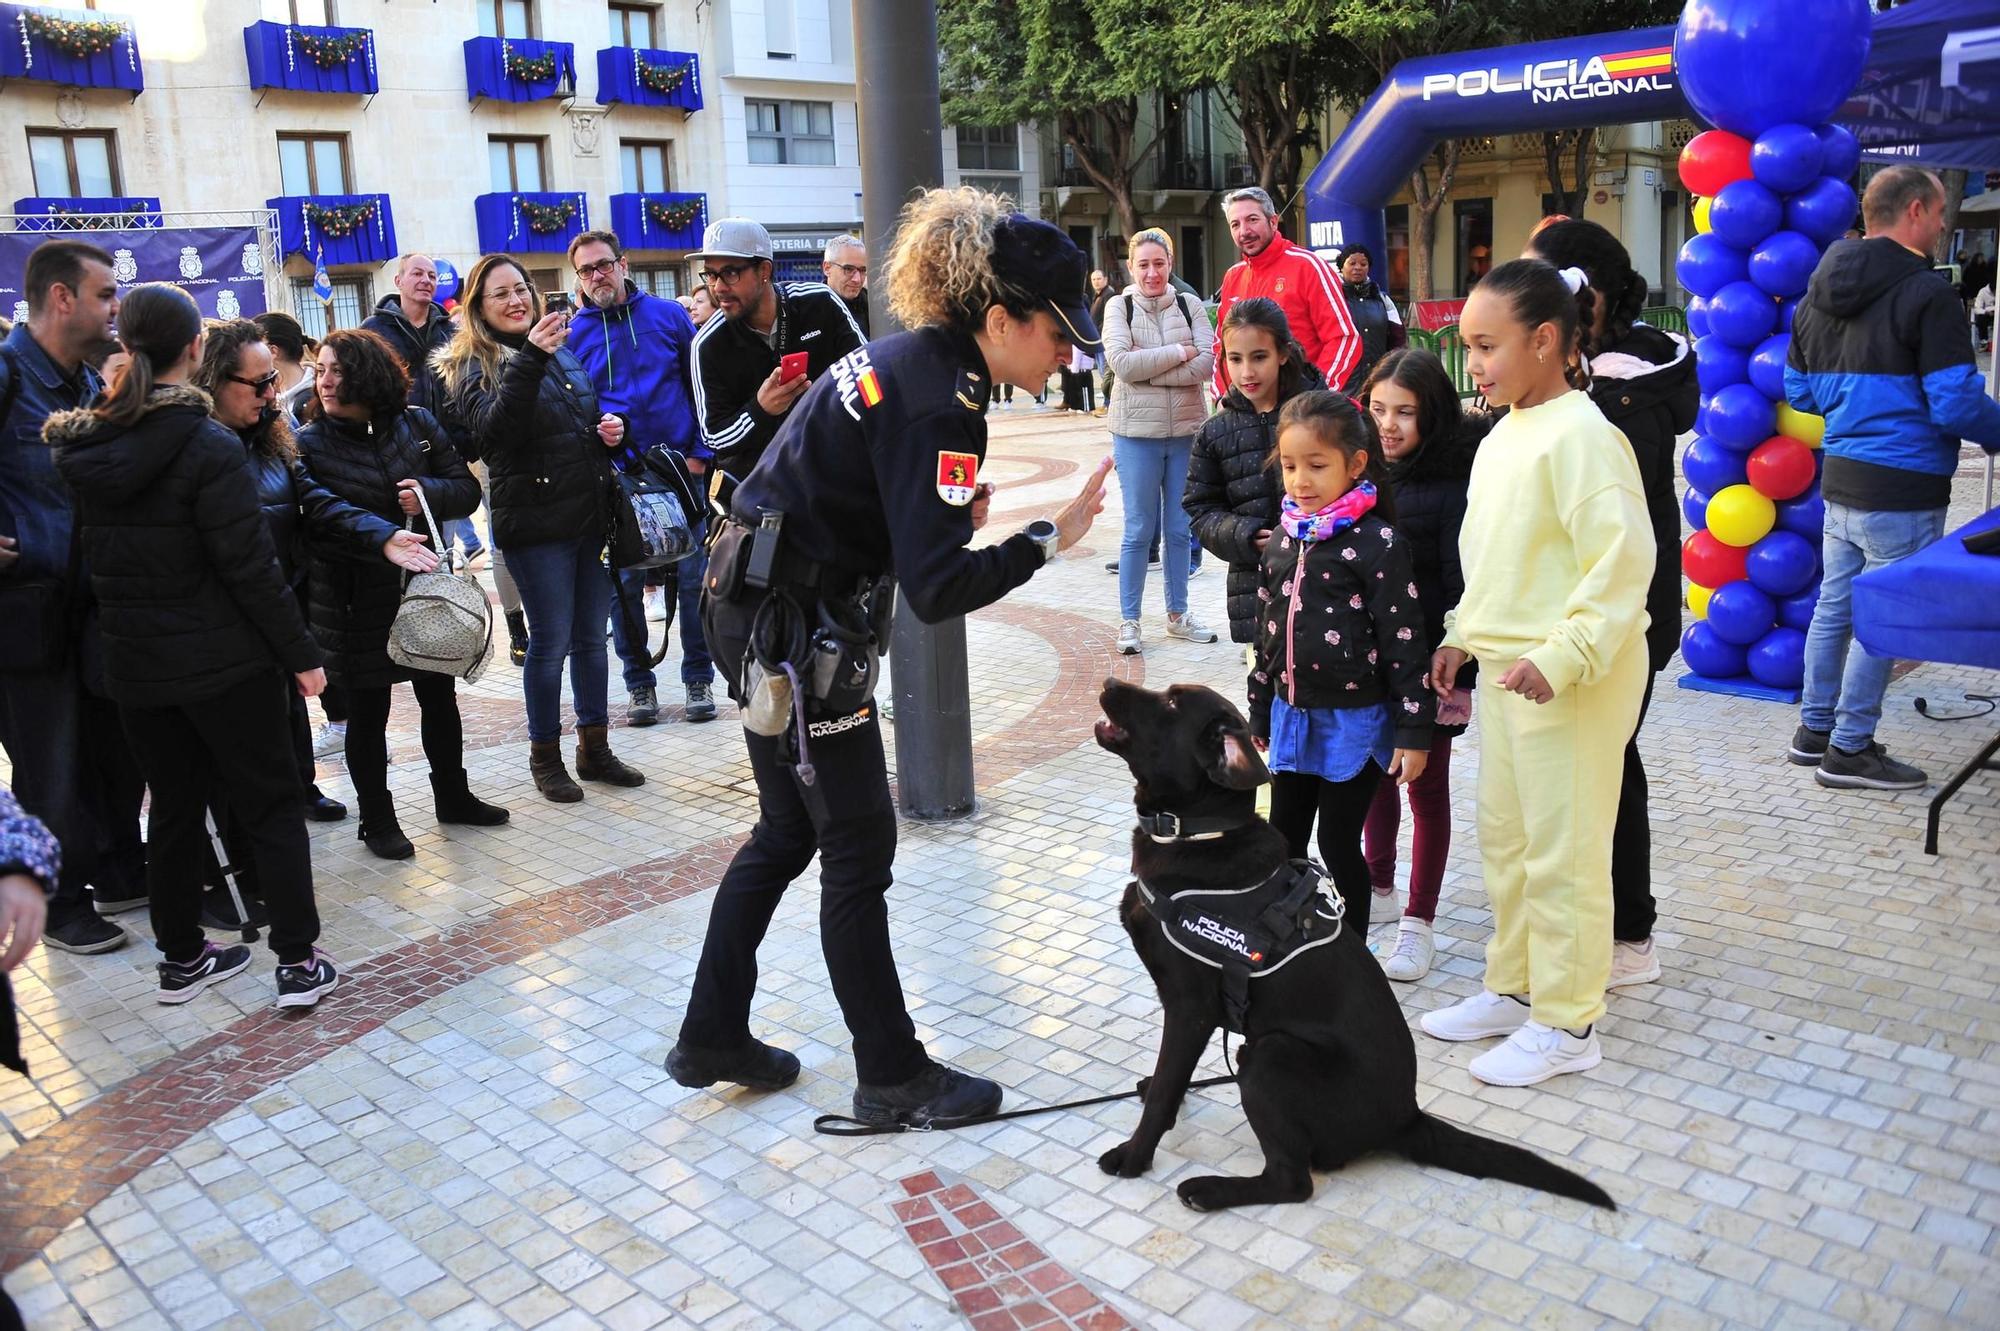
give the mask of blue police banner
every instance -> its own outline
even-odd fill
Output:
[[[99,247],[112,255],[114,276],[122,288],[145,282],[163,282],[181,287],[196,300],[204,316],[223,319],[253,316],[266,311],[265,258],[256,227],[166,228],[67,234],[57,237],[45,232],[0,232],[0,310],[18,322],[27,315],[23,278],[28,257],[38,245],[57,238],[80,240]]]

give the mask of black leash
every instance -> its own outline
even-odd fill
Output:
[[[888,1135],[914,1131],[923,1132],[955,1129],[1073,1109],[1079,1109],[1141,1097],[1141,1091],[1136,1090],[1063,1103],[1019,1109],[976,1116],[945,1124],[928,1123],[921,1125],[898,1123],[875,1124],[838,1114],[821,1115],[814,1120],[814,1131],[825,1135],[846,1136]],[[1235,1074],[1192,1081],[1187,1089],[1192,1091],[1237,1083]]]

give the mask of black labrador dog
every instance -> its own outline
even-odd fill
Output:
[[[1616,1210],[1613,1200],[1597,1185],[1518,1146],[1469,1133],[1422,1111],[1416,1102],[1416,1055],[1399,1003],[1357,928],[1251,982],[1250,1003],[1237,1062],[1243,1111],[1265,1154],[1265,1171],[1254,1177],[1207,1176],[1188,1179],[1177,1188],[1181,1202],[1199,1211],[1305,1199],[1313,1192],[1312,1170],[1331,1171],[1369,1152],[1386,1151],[1475,1177],[1498,1178]],[[1284,838],[1255,812],[1254,791],[1270,777],[1241,712],[1210,688],[1176,685],[1161,693],[1108,679],[1100,699],[1106,719],[1096,726],[1097,743],[1126,761],[1137,781],[1135,800],[1140,815],[1172,813],[1209,831],[1170,839],[1134,830],[1133,874],[1162,896],[1194,888],[1237,889],[1265,881],[1288,859]],[[1129,1179],[1149,1170],[1158,1141],[1174,1122],[1195,1068],[1224,1015],[1223,974],[1169,943],[1136,883],[1124,893],[1120,917],[1163,1002],[1164,1028],[1155,1072],[1141,1084],[1143,1111],[1135,1133],[1099,1158],[1104,1172]]]

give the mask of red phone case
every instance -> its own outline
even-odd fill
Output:
[[[781,357],[781,382],[789,382],[804,376],[807,372],[807,352],[796,352]]]

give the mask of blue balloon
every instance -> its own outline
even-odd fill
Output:
[[[1842,126],[1835,124],[1827,124],[1819,127],[1816,132],[1822,151],[1820,174],[1845,181],[1853,176],[1858,167],[1861,149],[1856,136]]]
[[[1784,225],[1823,246],[1838,239],[1856,223],[1858,201],[1854,191],[1844,180],[1830,176],[1823,176],[1784,204]]]
[[[1710,496],[1690,485],[1684,495],[1682,506],[1683,515],[1691,528],[1698,531],[1706,527],[1706,510]]]
[[[1737,347],[1753,349],[1776,330],[1779,314],[1777,301],[1749,281],[1728,285],[1710,299],[1705,312],[1707,332]]]
[[[1682,470],[1689,487],[1709,497],[1730,485],[1747,483],[1747,454],[1732,450],[1706,437],[1698,436],[1690,442],[1682,457]],[[1705,522],[1693,524],[1698,528],[1706,526]]]
[[[1808,631],[1819,597],[1819,590],[1817,586],[1792,597],[1782,598],[1778,603],[1778,621],[1780,625],[1803,632]]]
[[[1824,503],[1819,486],[1816,484],[1804,494],[1793,499],[1777,503],[1777,529],[1797,534],[1813,543],[1816,548],[1822,537],[1824,525]],[[1693,476],[1689,475],[1689,483],[1695,483]],[[1823,468],[1823,453],[1819,463]]]
[[[1769,687],[1781,689],[1797,689],[1803,682],[1805,637],[1801,631],[1786,627],[1776,627],[1749,649],[1747,661],[1749,672],[1756,681]]]
[[[1708,304],[1706,299],[1697,296],[1689,299],[1684,311],[1689,333],[1692,338],[1698,339],[1709,333],[1707,312]]]
[[[1753,450],[1772,436],[1776,428],[1776,408],[1774,403],[1750,383],[1741,383],[1719,390],[1710,403],[1708,421],[1709,434],[1714,441],[1726,447],[1742,452]]]
[[[1751,163],[1754,179],[1780,195],[1788,195],[1803,189],[1821,174],[1825,147],[1812,129],[1802,124],[1786,124],[1773,127],[1757,137],[1752,147]]]
[[[1726,186],[1714,197],[1710,210],[1711,235],[1726,244],[1747,252],[1753,249],[1783,224],[1785,209],[1784,201],[1774,192],[1754,180],[1738,180]]]
[[[1748,581],[1736,581],[1714,590],[1708,603],[1706,618],[1718,637],[1729,643],[1746,647],[1769,632],[1776,622],[1776,603]]]
[[[1675,73],[1700,119],[1753,140],[1775,126],[1791,123],[1813,126],[1829,120],[1852,92],[1868,59],[1872,34],[1872,7],[1867,0],[1816,0],[1808,19],[1797,6],[1762,0],[1688,0],[1675,35]]]
[[[1748,360],[1748,380],[1769,398],[1778,401],[1784,398],[1784,373],[1787,361],[1790,339],[1789,333],[1776,334],[1762,342]],[[1698,347],[1696,355],[1702,354]]]
[[[1799,303],[1799,299],[1787,299],[1779,302],[1776,328],[1779,333],[1789,336],[1793,331],[1797,307]]]
[[[1704,618],[1691,624],[1681,636],[1681,655],[1691,670],[1701,676],[1717,679],[1736,677],[1746,673],[1747,655],[1744,647],[1725,641]]]
[[[1684,245],[1677,260],[1676,271],[1683,287],[1696,296],[1710,297],[1725,286],[1749,278],[1748,257],[1745,251],[1733,247],[1711,233],[1693,235]]]
[[[1752,545],[1746,560],[1748,581],[1769,597],[1780,598],[1798,595],[1812,585],[1819,572],[1817,548],[1803,536],[1789,530],[1775,530]]]
[[[1750,356],[1746,351],[1711,335],[1697,340],[1694,347],[1698,381],[1704,394],[1711,394],[1725,387],[1746,382],[1750,379]]]
[[[1750,281],[1772,296],[1783,299],[1796,298],[1804,293],[1820,257],[1820,246],[1804,235],[1794,231],[1780,230],[1770,236],[1752,252],[1748,264]]]

